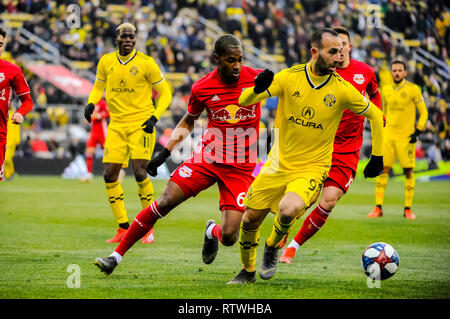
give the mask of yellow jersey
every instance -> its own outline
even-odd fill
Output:
[[[111,123],[116,123],[145,122],[155,111],[155,107],[152,98],[154,86],[164,81],[164,75],[152,57],[135,50],[125,57],[119,55],[117,51],[103,55],[98,63],[97,70],[96,80],[106,84],[105,98],[110,112]]]
[[[425,125],[428,118],[428,112],[422,96],[421,90],[419,86],[404,79],[404,80],[397,85],[396,84],[385,86],[381,89],[383,102],[382,103],[382,108],[386,118],[386,138],[397,140],[407,139],[410,135],[414,133],[416,126],[416,108],[419,112],[419,118],[417,122],[417,129],[421,130],[425,129]]]
[[[280,97],[275,119],[274,127],[275,135],[274,144],[269,155],[270,166],[278,170],[295,170],[310,165],[331,166],[334,138],[344,109],[349,109],[357,114],[362,115],[374,106],[351,85],[335,72],[329,75],[317,77],[312,74],[309,63],[299,65],[283,70],[275,75],[272,83],[266,92],[268,95]]]

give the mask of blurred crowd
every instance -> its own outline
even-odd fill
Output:
[[[214,68],[211,56],[214,40],[204,24],[198,22],[200,16],[219,26],[226,32],[233,33],[279,61],[280,68],[306,62],[310,58],[308,38],[316,28],[343,25],[350,29],[353,46],[352,57],[367,63],[374,68],[381,86],[390,84],[389,62],[399,57],[407,61],[409,68],[408,79],[421,87],[429,112],[429,119],[426,131],[422,138],[419,152],[435,161],[450,159],[450,135],[448,127],[450,112],[448,105],[450,93],[447,79],[438,72],[435,64],[426,65],[414,60],[414,48],[421,48],[447,64],[450,41],[450,8],[447,1],[418,0],[404,1],[380,0],[357,1],[333,0],[185,0],[169,1],[161,0],[119,1],[5,0],[0,5],[0,12],[33,14],[33,19],[25,21],[23,27],[59,49],[62,54],[72,60],[89,62],[91,71],[95,73],[97,62],[104,53],[114,50],[114,29],[125,20],[136,25],[138,30],[137,49],[154,57],[165,72],[184,74],[174,86],[174,100],[166,119],[159,127],[161,137],[166,127],[173,127],[185,112],[191,85],[194,81]],[[34,99],[40,108],[53,103],[79,103],[81,109],[84,102],[72,100],[62,92],[29,73]],[[81,28],[69,28],[67,21],[70,14],[66,8],[71,3],[79,3],[81,10]],[[268,100],[261,120],[268,128],[272,125],[276,107],[276,100]],[[15,58],[29,51],[29,47],[12,39],[7,44],[6,50]],[[198,18],[188,19],[182,14],[184,9],[194,11]],[[380,28],[380,23],[384,24],[388,28]]]

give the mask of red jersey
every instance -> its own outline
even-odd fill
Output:
[[[192,115],[199,115],[205,108],[209,119],[207,129],[203,134],[201,147],[194,152],[191,161],[197,163],[206,160],[211,162],[227,164],[245,170],[253,171],[257,161],[257,149],[261,111],[259,103],[244,107],[238,104],[238,99],[245,88],[254,86],[254,78],[262,70],[256,70],[246,66],[242,66],[238,81],[229,85],[221,79],[217,69],[209,73],[195,83],[192,88],[187,111]]]
[[[6,139],[7,124],[9,107],[13,96],[13,89],[20,98],[21,95],[30,94],[30,89],[28,85],[21,69],[16,65],[7,61],[0,59],[0,140]],[[18,112],[24,116],[29,110],[26,110],[19,108]]]
[[[378,89],[378,86],[376,77],[372,67],[361,61],[350,59],[350,64],[345,68],[337,68],[336,71],[339,75],[354,86],[364,97],[367,92],[372,103],[381,109],[381,96]],[[360,150],[363,140],[364,117],[356,114],[346,109],[343,113],[336,135],[334,142],[334,153],[345,153],[354,152]]]
[[[101,99],[99,103],[96,105],[91,118],[92,120],[91,134],[101,132],[103,132],[104,136],[106,136],[106,132],[108,124],[108,123],[107,119],[110,117],[106,102],[102,99]]]

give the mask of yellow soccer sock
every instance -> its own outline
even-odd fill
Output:
[[[405,189],[405,207],[407,207],[411,208],[413,200],[415,188],[415,180],[414,173],[411,173],[410,177],[409,178],[405,177],[404,187]]]
[[[384,172],[382,175],[378,176],[376,180],[375,191],[375,197],[376,205],[383,205],[384,196],[389,177],[388,172]]]
[[[271,247],[278,247],[281,242],[285,236],[289,233],[290,228],[294,225],[297,218],[295,218],[288,224],[281,224],[279,220],[278,214],[277,214],[274,219],[272,231],[266,241],[267,245]]]
[[[9,179],[15,172],[15,170],[13,158],[15,153],[16,147],[16,145],[7,145],[7,148],[5,153],[4,166],[4,173],[5,179]]]
[[[113,213],[118,223],[120,224],[128,222],[128,219],[124,203],[124,193],[120,183],[117,181],[112,183],[105,183],[107,196]]]
[[[239,238],[239,242],[240,256],[243,268],[249,272],[254,272],[256,267],[256,254],[257,248],[259,244],[260,234],[260,228],[253,230],[244,230],[241,223]]]
[[[153,199],[153,195],[154,191],[153,186],[151,180],[147,177],[144,181],[138,182],[137,181],[138,189],[138,193],[142,208],[143,209],[147,208],[152,203]]]

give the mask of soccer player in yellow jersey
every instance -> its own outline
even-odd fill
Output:
[[[138,185],[138,192],[141,202],[142,208],[148,207],[153,199],[153,186],[146,172],[146,167],[153,154],[155,139],[154,127],[159,118],[169,105],[172,99],[172,93],[160,69],[153,58],[135,50],[136,38],[136,29],[131,23],[123,23],[117,27],[115,40],[117,51],[103,55],[98,63],[96,79],[85,110],[85,118],[90,122],[94,106],[99,102],[103,95],[103,91],[106,90],[105,98],[110,112],[110,121],[105,142],[103,161],[105,165],[103,175],[106,186],[106,192],[113,213],[120,227],[115,236],[106,242],[119,243],[129,226],[129,222],[124,203],[124,193],[118,178],[122,165],[131,157],[135,178]],[[152,243],[154,234],[153,229],[143,239],[143,243]],[[159,93],[159,99],[156,107],[152,100],[153,88]]]
[[[405,191],[404,210],[404,217],[410,219],[416,219],[416,216],[412,213],[411,208],[414,194],[415,182],[413,170],[415,166],[415,144],[418,137],[424,128],[428,118],[428,112],[424,101],[422,95],[420,87],[406,80],[407,73],[406,64],[400,60],[394,60],[391,64],[391,73],[394,81],[393,85],[386,86],[382,88],[383,106],[383,111],[386,117],[386,127],[383,154],[384,152],[384,173],[377,178],[376,182],[375,191],[376,207],[367,217],[379,217],[383,216],[382,207],[386,187],[388,180],[388,173],[397,159],[404,172],[405,178],[404,187]],[[419,113],[419,118],[416,125],[416,108]]]
[[[276,272],[279,246],[293,224],[317,198],[331,165],[334,138],[344,109],[348,109],[369,119],[371,123],[373,140],[372,156],[364,171],[365,177],[375,177],[381,174],[383,169],[382,145],[383,139],[383,116],[382,112],[335,72],[343,45],[338,33],[328,28],[323,28],[315,31],[311,38],[311,59],[308,63],[285,69],[275,75],[269,70],[262,71],[255,79],[255,86],[244,90],[239,99],[239,104],[244,105],[252,104],[272,96],[278,96],[279,100],[274,127],[275,141],[269,154],[269,158],[248,190],[244,202],[246,209],[242,220],[239,239],[240,255],[243,268],[237,276],[231,280],[228,284],[241,284],[255,282],[256,252],[259,241],[261,224],[269,212],[275,213],[273,229],[265,244],[264,255],[259,274],[262,279],[270,279]]]

